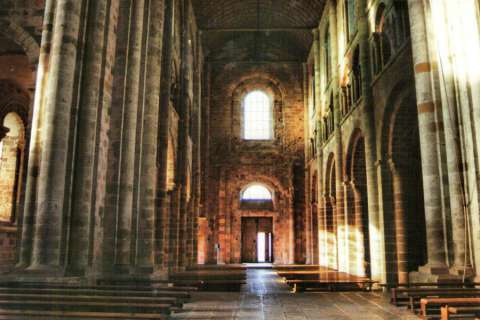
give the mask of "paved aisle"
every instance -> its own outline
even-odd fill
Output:
[[[354,292],[344,293],[309,293],[291,294],[288,288],[272,269],[249,269],[247,283],[241,292],[236,293],[228,292],[210,293],[204,292],[194,293],[192,301],[184,306],[185,312],[173,316],[174,319],[219,320],[241,319],[246,320],[325,320],[348,320],[352,319],[367,320],[402,320],[419,319],[410,313],[390,305],[386,299],[379,294]]]

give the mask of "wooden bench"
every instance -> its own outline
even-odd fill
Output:
[[[179,299],[183,301],[190,298],[190,294],[187,292],[178,291],[158,290],[157,289],[151,290],[124,290],[102,289],[86,289],[82,288],[76,289],[70,289],[64,288],[60,289],[52,288],[10,288],[0,287],[0,293],[5,293],[9,294],[16,293],[26,293],[42,295],[47,294],[56,294],[72,296],[83,295],[108,296],[153,297],[167,297]]]
[[[187,291],[182,291],[177,287],[165,286],[159,283],[159,288],[154,288],[150,286],[112,285],[86,286],[63,284],[10,283],[9,286],[0,287],[0,319],[49,319],[54,318],[69,319],[168,319],[171,312],[181,310],[184,301],[191,296]]]
[[[480,290],[474,289],[456,289],[452,290],[446,289],[439,289],[435,290],[421,291],[411,292],[407,293],[409,300],[408,306],[410,310],[415,311],[420,307],[420,302],[422,298],[475,298],[480,297]]]
[[[49,320],[53,318],[63,319],[61,320],[70,319],[93,319],[97,320],[112,319],[158,320],[166,320],[170,317],[160,314],[138,313],[126,313],[104,312],[89,312],[67,311],[46,311],[34,310],[36,311],[28,310],[4,310],[0,309],[0,320],[17,320],[36,319]]]
[[[475,289],[475,284],[465,283],[412,283],[399,286],[397,286],[390,288],[391,299],[391,303],[397,306],[403,305],[407,305],[409,302],[408,292],[423,292],[431,290],[462,290],[466,288],[471,289]],[[385,286],[384,284],[380,286]]]
[[[449,320],[453,318],[454,317],[456,318],[460,316],[463,319],[469,319],[480,320],[480,304],[479,306],[467,307],[450,307],[446,306],[441,308],[441,320]]]
[[[420,308],[420,317],[423,319],[429,319],[430,316],[432,316],[431,312],[437,313],[441,312],[441,307],[459,307],[480,306],[480,297],[478,298],[422,298],[420,301],[421,310]]]
[[[8,299],[6,300],[0,300],[0,309],[4,310],[7,309],[19,310],[24,309],[33,311],[37,310],[44,311],[68,311],[91,312],[102,312],[106,313],[110,312],[123,313],[148,313],[153,314],[155,313],[167,315],[171,312],[171,304],[163,303],[149,303],[127,302],[113,302],[91,301],[65,301],[61,299],[51,299],[48,301],[34,299],[30,300],[23,299],[19,300]]]
[[[240,291],[242,286],[246,284],[246,278],[247,276],[245,271],[231,270],[198,270],[194,271],[187,271],[175,273],[171,276],[171,280],[178,285],[185,286],[194,286],[199,288],[199,290],[210,291]]]
[[[321,289],[331,291],[347,290],[360,289],[366,291],[371,291],[372,287],[378,281],[368,280],[337,281],[319,280],[310,280],[295,279],[291,280],[286,280],[287,284],[292,287],[292,292],[296,293],[305,291],[305,289]]]

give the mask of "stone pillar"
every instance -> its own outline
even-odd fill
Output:
[[[430,35],[426,27],[427,22],[423,2],[416,0],[408,0],[411,31],[412,51],[414,63],[418,116],[424,192],[425,210],[427,234],[427,248],[428,260],[427,267],[422,269],[427,273],[442,273],[446,268],[446,255],[444,233],[444,224],[442,207],[442,192],[441,187],[442,183],[440,175],[439,162],[438,129],[437,114],[441,107],[441,103],[437,94],[434,71],[436,67],[436,62],[432,61],[429,49],[428,40]]]
[[[161,77],[160,107],[158,123],[158,160],[157,164],[158,168],[158,195],[159,209],[155,218],[155,255],[155,272],[160,274],[168,268],[169,254],[170,230],[170,206],[171,208],[170,196],[167,190],[167,170],[169,135],[169,120],[170,122],[169,112],[171,96],[172,51],[173,45],[173,36],[174,30],[173,26],[174,20],[174,8],[175,0],[165,0],[165,6],[163,38],[162,68]]]
[[[310,185],[311,168],[310,163],[307,162],[310,156],[309,151],[311,147],[309,138],[306,138],[304,145],[305,171],[306,173],[304,181],[305,198],[305,202],[309,206],[305,206],[306,218],[305,230],[306,238],[305,245],[306,243],[306,264],[311,264],[311,259],[313,254],[312,235],[312,227],[310,199],[311,197],[310,191],[311,189]],[[308,95],[309,91],[308,84],[309,72],[307,63],[302,63],[302,69],[303,83],[302,81],[304,114],[309,115],[309,97]],[[305,137],[310,137],[310,117],[305,115],[304,120],[304,128],[303,133]],[[314,42],[313,46],[315,47],[315,32],[314,35]]]
[[[379,206],[379,195],[377,169],[377,153],[375,116],[374,103],[370,86],[371,82],[371,73],[370,68],[371,64],[368,39],[369,35],[368,17],[365,9],[367,5],[365,0],[358,1],[359,8],[358,13],[360,44],[360,65],[362,76],[361,90],[363,97],[363,105],[362,120],[365,142],[365,154],[367,185],[368,203],[369,237],[370,248],[371,276],[373,280],[381,281],[385,281],[385,251],[383,235],[383,218],[380,213]]]
[[[207,242],[206,251],[206,262],[211,264],[214,251],[214,243],[213,232],[214,226],[212,223],[214,220],[214,214],[210,211],[210,207],[208,201],[209,197],[210,171],[211,173],[210,164],[210,106],[211,84],[211,64],[207,62],[204,66],[202,89],[203,93],[202,114],[202,135],[201,139],[202,145],[202,157],[201,161],[202,165],[202,188],[201,193],[202,199],[201,203],[202,209],[200,213],[202,217],[206,217],[207,219],[208,230],[209,234],[206,235],[207,240],[209,236],[211,241]]]
[[[124,270],[131,268],[133,247],[132,231],[134,227],[132,224],[133,218],[137,213],[137,208],[134,202],[134,190],[136,151],[139,106],[140,102],[139,100],[141,81],[142,55],[142,50],[144,26],[145,0],[134,0],[131,5],[129,40],[129,46],[127,59],[126,78],[126,84],[124,96],[123,116],[120,160],[120,170],[119,189],[116,234],[115,255],[114,262],[117,268]]]
[[[406,214],[407,214],[405,206],[405,198],[404,193],[406,192],[405,187],[404,176],[406,174],[393,159],[389,159],[389,164],[392,178],[393,200],[396,249],[396,258],[398,283],[403,284],[408,283],[408,252]]]
[[[66,231],[67,226],[65,219],[69,209],[69,193],[65,191],[70,189],[71,167],[73,148],[71,120],[76,102],[77,68],[77,56],[81,42],[82,11],[85,1],[79,0],[58,0],[55,7],[55,19],[52,18],[53,4],[47,2],[46,23],[45,28],[50,28],[50,23],[54,21],[53,29],[51,33],[52,37],[50,56],[47,58],[48,53],[42,50],[44,54],[41,58],[41,63],[48,63],[49,69],[46,79],[42,78],[45,82],[45,88],[39,88],[46,99],[41,102],[39,97],[35,102],[45,103],[42,113],[43,128],[41,146],[36,143],[36,132],[32,137],[33,141],[32,148],[41,148],[33,151],[31,161],[36,162],[39,158],[38,179],[29,182],[28,190],[24,232],[30,232],[31,219],[35,219],[33,246],[30,269],[39,271],[62,272],[65,263]],[[23,256],[29,252],[30,235],[26,235],[22,242],[23,247],[21,263],[26,261]],[[50,37],[50,32],[44,31],[43,40],[47,42]],[[28,211],[35,210],[35,217]],[[35,208],[31,206],[31,201],[35,201]],[[29,167],[29,176],[34,168]],[[39,119],[37,114],[34,121]],[[45,51],[45,42],[42,47]]]
[[[455,65],[442,60],[442,65],[441,72],[445,75],[442,80],[442,99],[445,103],[442,109],[442,119],[444,128],[445,150],[446,163],[448,174],[448,186],[450,205],[453,253],[453,260],[450,266],[453,274],[460,274],[466,271],[471,273],[471,265],[469,265],[468,248],[468,242],[465,241],[466,223],[465,208],[467,200],[466,198],[464,180],[467,169],[461,164],[467,161],[463,160],[461,127],[469,127],[462,124],[461,116],[463,107],[461,101],[461,89],[457,88],[461,86],[454,77],[455,71]],[[465,270],[465,262],[467,262],[467,270]],[[441,2],[435,5],[442,6]],[[445,36],[446,42],[449,37]],[[447,24],[444,28],[449,28]]]
[[[137,225],[136,250],[136,259],[135,263],[137,269],[152,268],[154,263],[153,254],[154,254],[155,224],[157,214],[157,159],[160,107],[161,83],[159,80],[161,76],[164,22],[164,0],[155,0],[149,2],[148,15],[149,24],[148,29],[145,68],[146,75],[145,92],[142,114],[143,114],[142,132],[140,148],[140,174],[138,199],[139,209]]]
[[[356,248],[356,274],[360,276],[366,276],[366,264],[367,262],[365,258],[365,238],[364,231],[365,227],[363,221],[363,207],[364,205],[363,200],[364,198],[361,189],[355,185],[355,182],[352,182],[351,186],[353,193],[354,214],[355,220],[356,238],[355,236]]]
[[[55,0],[46,0],[45,5],[40,55],[37,73],[32,122],[30,142],[29,158],[27,170],[27,178],[25,192],[25,200],[23,220],[20,225],[21,231],[21,237],[18,268],[22,269],[28,266],[31,260],[32,247],[33,243],[33,228],[36,199],[36,195],[38,168],[40,164],[41,154],[41,143],[43,136],[42,124],[43,122],[43,116],[45,109],[45,95],[46,81],[48,78],[48,73],[44,73],[48,68],[50,56],[54,17],[55,13]]]
[[[84,272],[89,262],[87,257],[92,256],[93,226],[95,220],[97,205],[96,200],[100,198],[96,193],[97,189],[98,151],[100,127],[105,124],[100,123],[104,114],[108,112],[109,104],[105,105],[103,100],[104,96],[111,94],[104,88],[105,75],[112,71],[106,65],[106,47],[111,15],[109,1],[105,0],[98,0],[90,6],[89,15],[87,23],[91,26],[88,30],[87,36],[81,91],[80,105],[77,123],[77,142],[73,192],[74,201],[72,203],[71,220],[70,243],[68,269],[70,274],[79,274]]]
[[[189,12],[188,7],[190,3],[186,0],[181,0],[182,29],[181,36],[181,86],[179,114],[180,120],[179,125],[178,176],[178,183],[180,195],[179,198],[179,204],[178,237],[177,253],[178,252],[177,266],[181,268],[185,266],[186,256],[186,246],[187,242],[186,235],[187,220],[189,202],[192,200],[189,197],[190,188],[187,184],[189,177],[188,166],[189,154],[189,145],[191,145],[190,128],[190,122],[192,103],[189,89],[190,87],[190,69],[189,58],[192,51],[189,31]]]
[[[193,159],[192,168],[193,179],[192,177],[193,191],[192,214],[189,224],[190,229],[189,232],[189,254],[188,265],[192,265],[197,263],[197,251],[198,226],[200,214],[202,190],[202,121],[203,103],[202,94],[203,66],[201,60],[201,32],[198,32],[196,41],[198,50],[196,50],[198,56],[194,57],[196,67],[194,70],[194,95],[196,103],[194,103],[193,124],[192,132],[194,145],[192,159]]]

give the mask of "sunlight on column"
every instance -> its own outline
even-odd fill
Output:
[[[339,254],[338,261],[339,265],[338,270],[344,272],[348,272],[349,261],[348,252],[348,236],[347,229],[344,224],[343,226],[338,226],[338,256]]]
[[[370,244],[370,250],[371,254],[370,255],[371,259],[370,264],[371,268],[371,275],[372,279],[381,279],[383,274],[382,269],[382,261],[381,254],[383,251],[381,241],[383,241],[383,236],[382,238],[381,233],[376,226],[372,223],[369,224]]]
[[[478,83],[480,76],[480,64],[479,60],[480,52],[480,46],[478,36],[478,23],[476,6],[474,0],[450,1],[431,1],[432,16],[438,54],[445,77],[455,75],[461,82],[470,80],[473,83]]]

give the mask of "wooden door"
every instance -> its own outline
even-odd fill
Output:
[[[244,217],[242,220],[242,262],[251,263],[258,263],[258,255],[257,238],[259,233],[266,233],[265,256],[267,258],[267,262],[273,262],[273,256],[272,250],[273,246],[273,219],[270,217]]]
[[[257,262],[257,233],[258,225],[257,218],[242,218],[242,262],[253,263]]]

